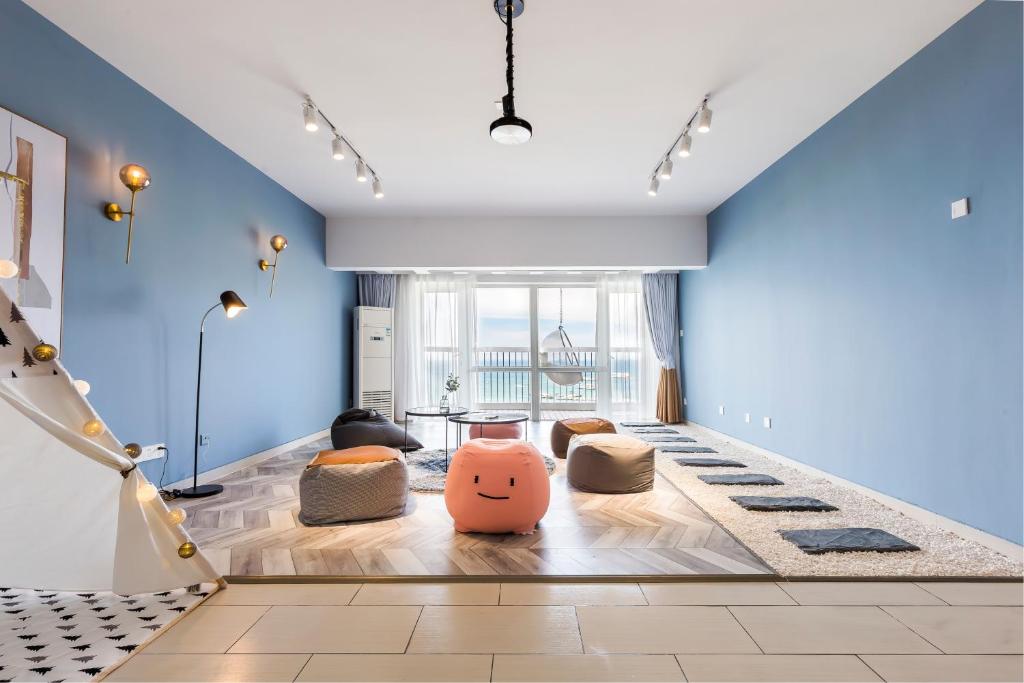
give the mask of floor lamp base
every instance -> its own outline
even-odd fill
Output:
[[[223,492],[224,488],[221,484],[206,484],[193,487],[183,488],[180,493],[180,497],[187,498],[201,498],[219,494]]]

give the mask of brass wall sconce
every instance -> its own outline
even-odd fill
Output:
[[[282,235],[278,234],[273,236],[270,240],[270,244],[275,253],[274,261],[271,265],[266,259],[259,259],[258,266],[261,271],[273,270],[269,292],[269,296],[272,297],[275,283],[278,264],[278,259],[280,252],[284,250],[288,245],[287,239]]]
[[[120,169],[119,175],[120,181],[131,191],[131,198],[129,210],[125,211],[116,203],[108,203],[105,207],[105,214],[110,221],[120,222],[126,214],[129,218],[128,235],[125,263],[129,263],[130,259],[133,231],[133,223],[135,215],[136,194],[150,185],[151,177],[148,171],[142,166],[135,164],[127,164]]]

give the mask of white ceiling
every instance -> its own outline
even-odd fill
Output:
[[[488,0],[300,0],[178,0],[170,3],[127,0],[27,0],[31,6],[309,204],[329,216],[706,214],[979,3],[970,0],[527,0],[525,15],[515,22],[517,112],[533,124],[535,138],[523,147],[507,148],[490,141],[487,125],[497,116],[493,102],[504,92],[504,29]],[[300,117],[300,94],[308,92],[380,172],[388,196],[375,201],[366,185],[355,182],[351,162],[331,160],[327,133],[307,134]],[[695,137],[693,157],[676,162],[676,173],[655,199],[646,195],[647,175],[704,93],[712,93],[713,132]]]

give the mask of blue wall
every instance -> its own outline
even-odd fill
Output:
[[[977,8],[708,215],[710,267],[685,273],[681,280],[684,370],[689,419],[1014,541],[1022,542],[1022,129],[1022,5],[989,1]],[[965,195],[971,199],[971,215],[952,222],[949,203]],[[762,428],[762,416],[772,416],[772,430]]]
[[[121,441],[167,442],[171,453],[164,482],[176,481],[191,472],[197,342],[200,317],[224,289],[235,289],[251,308],[231,321],[214,312],[207,323],[203,401],[203,432],[212,435],[211,445],[200,454],[202,471],[326,428],[349,399],[350,310],[355,296],[354,276],[327,270],[324,261],[325,218],[22,3],[4,2],[0,30],[0,105],[66,136],[69,148],[62,355],[69,372],[92,383],[89,399]],[[116,177],[125,162],[138,162],[151,170],[153,185],[140,194],[131,265],[123,264],[127,223],[110,223],[100,211],[106,201],[127,202],[128,194]],[[256,261],[270,252],[267,241],[274,232],[288,236],[274,298],[268,299],[269,274],[258,271]],[[160,465],[143,467],[155,482],[160,474]]]

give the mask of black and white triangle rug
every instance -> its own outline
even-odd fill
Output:
[[[117,665],[161,631],[200,603],[215,587],[212,583],[201,586],[158,593],[123,596],[108,592],[64,592],[0,587],[0,681],[88,681]]]

